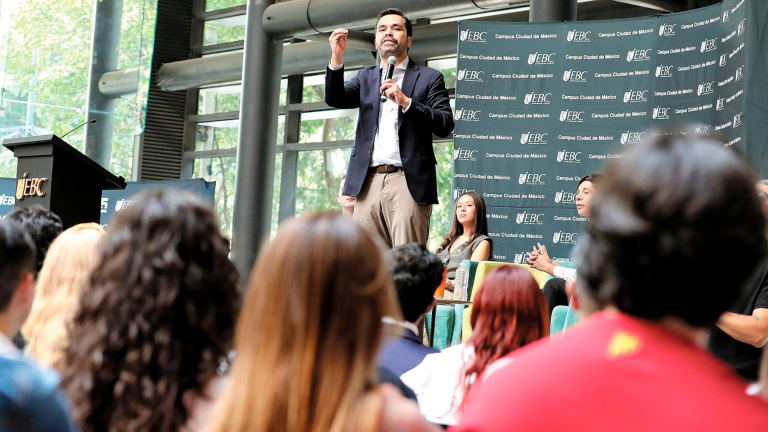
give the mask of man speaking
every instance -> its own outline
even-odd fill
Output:
[[[435,167],[436,161],[432,146],[432,134],[445,138],[453,131],[454,123],[442,74],[434,69],[418,65],[408,57],[408,49],[412,43],[412,25],[399,9],[390,8],[380,12],[376,26],[375,45],[381,59],[381,65],[362,69],[348,83],[344,83],[343,58],[347,43],[347,29],[336,29],[330,37],[332,55],[326,74],[325,101],[329,106],[342,109],[359,108],[359,113],[355,143],[351,152],[344,195],[357,197],[353,218],[371,233],[377,233],[392,247],[414,242],[426,245],[432,204],[438,204]],[[387,60],[392,56],[395,66],[391,79],[387,79]]]

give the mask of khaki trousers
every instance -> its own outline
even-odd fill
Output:
[[[412,242],[416,242],[426,246],[432,209],[430,204],[417,204],[413,199],[407,186],[404,172],[402,170],[392,173],[378,173],[369,171],[360,193],[356,198],[353,219],[359,224],[370,234],[381,238],[387,246],[394,247]]]

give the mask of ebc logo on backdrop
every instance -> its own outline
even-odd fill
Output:
[[[581,163],[580,159],[582,152],[562,150],[563,151],[558,151],[557,156],[557,162],[568,163]]]
[[[474,192],[474,190],[473,189],[469,189],[455,188],[453,192],[453,198],[455,201],[459,197],[468,192]]]
[[[573,110],[567,109],[569,110],[561,110],[560,116],[559,118],[561,122],[576,123],[583,123],[584,111],[579,111]]]
[[[620,140],[621,144],[624,145],[631,144],[635,144],[640,142],[644,139],[645,132],[638,132],[628,131],[622,133]]]
[[[526,172],[519,175],[519,185],[545,185],[545,178],[547,174],[543,173],[532,173]]]
[[[740,81],[744,76],[744,66],[740,66],[736,71],[735,76],[735,81]]]
[[[727,54],[723,53],[725,54],[721,54],[719,62],[719,66],[723,67],[724,66],[727,64]]]
[[[713,51],[717,49],[717,38],[713,38],[709,39],[706,39],[702,42],[700,51],[703,53]]]
[[[523,212],[517,214],[516,221],[517,224],[530,225],[543,225],[543,220],[544,214],[542,213]]]
[[[570,30],[567,34],[567,40],[570,42],[590,42],[590,36],[592,32],[590,31],[584,31]]]
[[[730,16],[730,12],[729,10],[725,10],[723,14],[722,21],[722,23],[727,23],[729,20]]]
[[[549,105],[552,93],[529,93],[525,95],[524,102],[527,105],[531,104],[536,105]]]
[[[698,85],[697,90],[697,95],[700,96],[708,95],[714,93],[714,81],[710,81],[712,82],[706,82]]]
[[[658,78],[671,78],[672,76],[673,69],[674,65],[659,65],[656,69],[655,76]]]
[[[549,133],[539,133],[527,132],[522,134],[520,140],[521,144],[526,145],[546,145]]]
[[[746,27],[746,19],[745,19],[741,21],[738,26],[738,35],[740,35],[745,31]]]
[[[582,82],[586,82],[587,75],[587,71],[582,71],[570,69],[564,72],[563,77],[563,81],[568,82],[575,82],[573,83]]]
[[[486,38],[487,32],[483,32],[467,30],[462,30],[460,33],[460,40],[462,41],[478,43],[486,43]]]
[[[523,264],[527,256],[525,252],[523,253],[515,254],[514,257],[514,263],[519,264]]]
[[[659,36],[664,36],[662,37],[670,36],[674,36],[675,34],[675,26],[678,24],[664,24],[660,26],[659,32]]]
[[[570,244],[572,245],[576,243],[577,232],[567,232],[559,231],[554,233],[553,238],[553,243],[558,244]]]
[[[466,69],[463,69],[458,71],[457,78],[459,81],[472,82],[484,82],[483,78],[485,71],[478,71]]]
[[[454,160],[471,161],[477,161],[476,156],[477,150],[463,149],[459,148],[454,150]]]
[[[647,96],[648,90],[631,90],[624,93],[624,97],[623,99],[624,103],[633,103],[646,102],[648,101]]]
[[[575,204],[576,200],[576,192],[562,190],[555,193],[554,199],[555,203],[571,204]]]
[[[556,53],[542,53],[536,52],[529,55],[528,60],[528,65],[554,65],[554,60]]]
[[[454,114],[454,119],[457,121],[471,121],[476,122],[480,120],[481,111],[477,110],[472,110],[461,108],[463,109],[457,109]]]
[[[716,106],[716,110],[719,111],[724,110],[725,108],[725,98],[718,98],[717,101]]]
[[[734,116],[733,123],[733,128],[738,128],[742,123],[742,121],[743,113],[739,113]]]
[[[660,106],[653,109],[653,113],[652,115],[653,119],[662,120],[669,120],[669,114],[670,108],[668,107],[660,107]]]
[[[629,50],[627,56],[627,62],[639,62],[650,61],[651,57],[650,58],[650,53],[652,49],[637,49]]]
[[[700,125],[695,128],[695,132],[698,134],[707,136],[711,135],[712,125]]]

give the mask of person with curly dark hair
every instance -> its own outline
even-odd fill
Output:
[[[114,218],[101,249],[101,258],[81,299],[81,304],[70,335],[71,343],[64,353],[62,387],[72,402],[74,417],[84,432],[121,431],[163,432],[200,430],[216,395],[223,388],[224,380],[216,372],[231,352],[235,324],[241,300],[238,272],[228,257],[229,244],[220,231],[218,222],[212,210],[195,200],[194,196],[175,190],[155,190],[136,195],[133,205],[122,211]]]

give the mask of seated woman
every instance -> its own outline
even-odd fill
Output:
[[[235,349],[237,353],[226,392],[218,406],[209,432],[290,432],[358,431],[362,432],[429,431],[435,429],[421,417],[415,403],[407,400],[390,384],[378,384],[376,377],[376,356],[382,337],[382,317],[390,316],[401,318],[387,263],[374,240],[350,219],[341,215],[315,214],[282,223],[272,242],[261,252],[253,270],[251,282],[237,326]]]
[[[33,358],[41,364],[50,367],[55,367],[69,343],[67,331],[79,309],[81,294],[86,287],[99,258],[99,247],[105,237],[105,233],[97,223],[85,223],[73,226],[62,233],[53,241],[48,250],[35,284],[35,295],[30,314],[22,329],[22,333],[28,342],[25,348],[25,354]]]
[[[447,275],[444,298],[453,299],[454,283],[457,269],[463,260],[481,261],[492,260],[493,256],[493,241],[488,235],[488,227],[485,203],[481,195],[473,191],[462,194],[457,201],[450,233],[446,237],[436,253],[447,268]]]
[[[565,286],[565,281],[576,281],[576,270],[562,265],[554,261],[549,256],[545,245],[537,244],[529,254],[526,263],[555,277],[546,282],[542,290],[547,300],[550,317],[555,307],[559,305],[568,305],[569,301]],[[599,174],[592,174],[582,177],[578,184],[576,199],[577,214],[584,217],[590,217],[590,202],[603,176]]]
[[[546,302],[537,284],[527,269],[519,266],[502,266],[490,272],[484,279],[476,294],[471,319],[473,334],[466,344],[460,344],[445,349],[439,353],[426,356],[423,362],[400,377],[404,383],[413,389],[417,396],[421,412],[430,422],[447,425],[455,424],[466,394],[471,398],[471,387],[474,381],[491,364],[517,349],[549,335],[549,321],[546,316]]]
[[[209,419],[208,409],[225,381],[220,375],[231,350],[235,324],[241,299],[238,273],[229,258],[229,244],[220,231],[218,222],[212,210],[190,194],[177,190],[154,190],[137,195],[132,205],[118,213],[113,219],[101,249],[100,260],[83,295],[63,359],[64,367],[62,387],[71,402],[73,415],[83,432],[122,431],[199,431]]]

